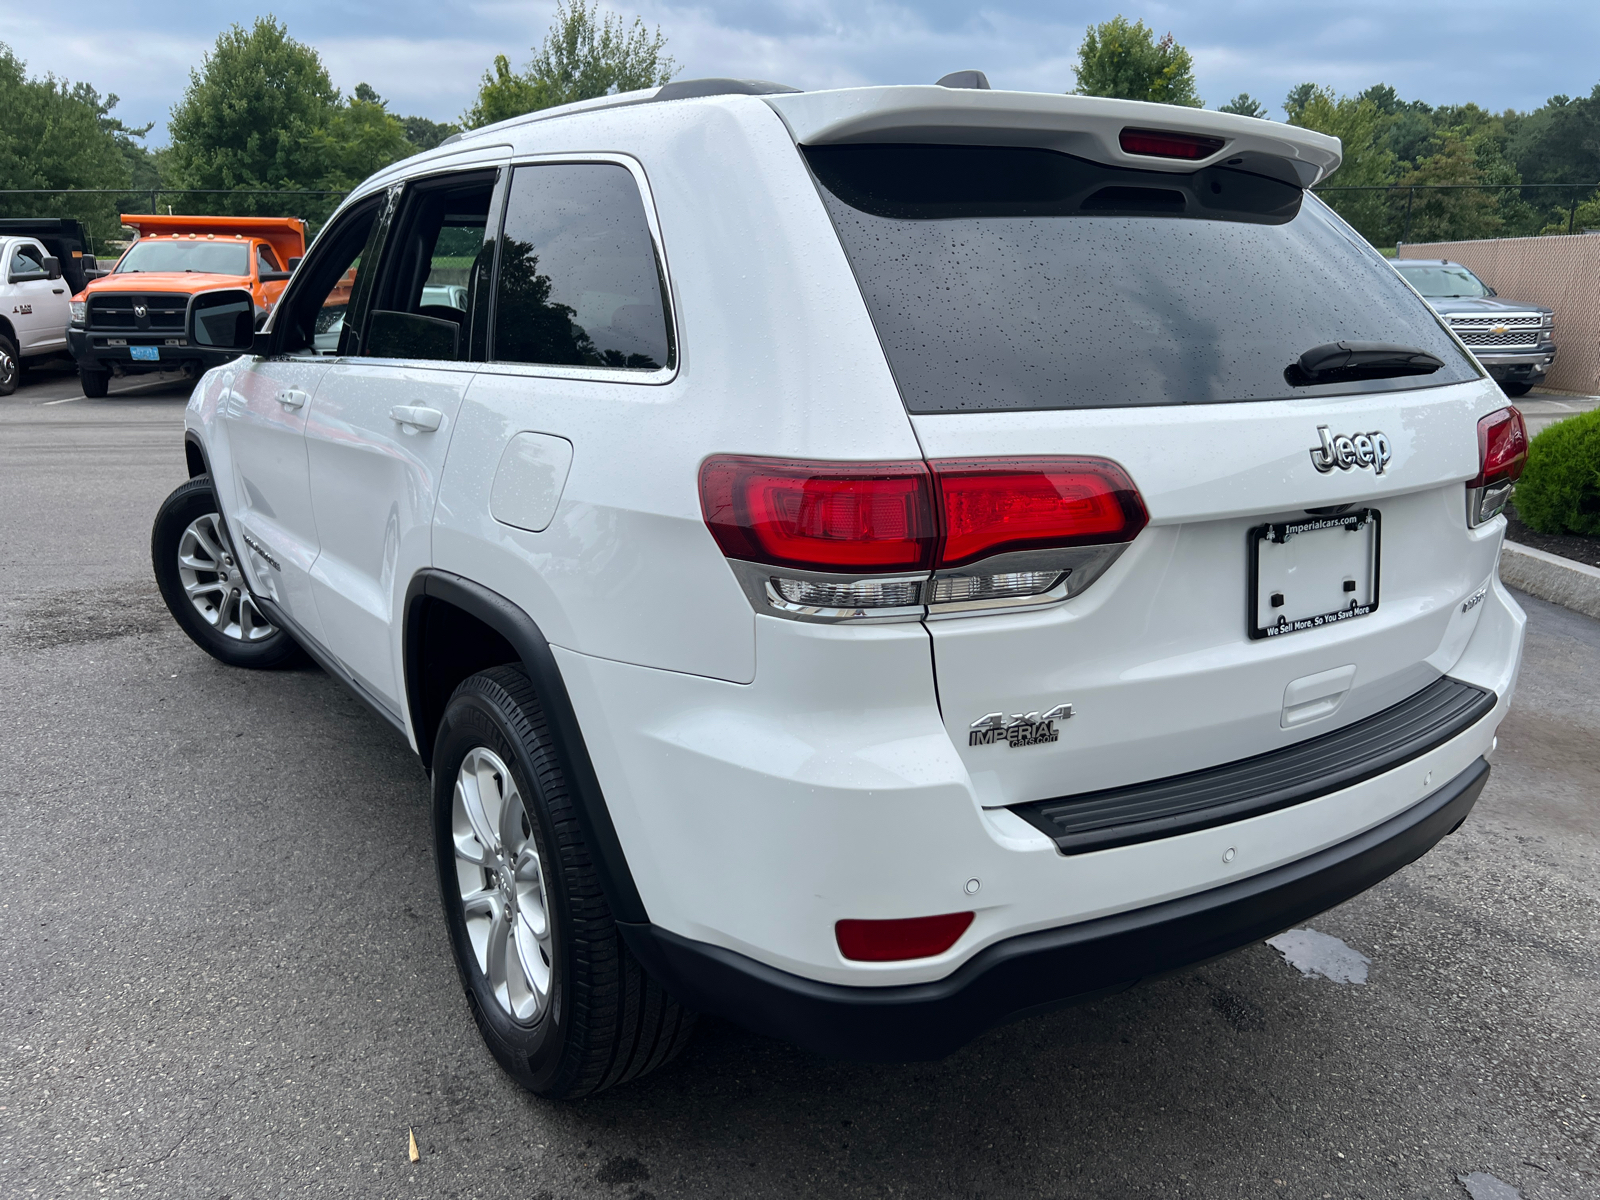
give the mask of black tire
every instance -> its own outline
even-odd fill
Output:
[[[304,654],[286,631],[278,627],[252,640],[244,633],[232,636],[208,619],[186,594],[179,561],[180,547],[189,528],[210,515],[222,533],[220,549],[227,555],[221,571],[200,573],[212,576],[220,597],[230,590],[230,579],[238,584],[231,597],[222,600],[225,610],[217,614],[225,620],[230,613],[240,618],[232,622],[243,630],[245,604],[255,613],[254,604],[236,571],[233,541],[219,510],[209,475],[194,477],[170,494],[159,509],[153,525],[151,543],[153,572],[161,594],[176,622],[200,648],[227,665],[250,668],[273,668],[301,662]]]
[[[1526,382],[1501,382],[1500,387],[1506,396],[1516,398],[1528,394],[1534,384]]]
[[[111,372],[91,370],[80,365],[78,371],[81,387],[86,398],[104,398],[108,393]]]
[[[440,723],[433,762],[435,853],[446,922],[467,1001],[485,1043],[497,1061],[522,1087],[549,1099],[570,1099],[592,1094],[639,1077],[671,1061],[689,1041],[695,1020],[645,972],[623,942],[606,902],[552,745],[552,736],[532,684],[520,667],[502,666],[468,678],[453,693]],[[542,904],[548,916],[548,997],[542,1008],[519,1021],[496,994],[469,934],[463,888],[478,887],[486,893],[495,886],[495,874],[458,860],[455,801],[458,775],[470,752],[481,763],[486,749],[508,768],[525,814],[522,836],[537,849]],[[478,915],[476,919],[494,929],[500,917]],[[523,929],[520,910],[506,928]]]
[[[14,393],[21,381],[22,371],[22,361],[15,345],[9,338],[0,334],[0,396],[8,396]]]

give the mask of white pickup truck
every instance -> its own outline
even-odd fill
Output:
[[[25,361],[66,351],[71,288],[63,276],[62,263],[37,238],[22,236],[0,239],[0,263],[4,263],[4,275],[0,285],[0,395],[9,395],[16,390]]]

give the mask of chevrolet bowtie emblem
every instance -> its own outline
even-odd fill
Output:
[[[1505,334],[1509,332],[1509,327],[1503,324],[1492,326],[1491,331],[1492,334]]]

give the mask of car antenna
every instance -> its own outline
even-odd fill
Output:
[[[984,71],[972,69],[953,72],[945,75],[936,81],[936,86],[958,89],[992,90]]]

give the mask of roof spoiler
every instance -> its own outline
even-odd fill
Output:
[[[784,120],[797,144],[899,143],[1004,145],[1050,149],[1109,165],[1186,174],[1211,165],[1233,167],[1308,188],[1328,177],[1340,164],[1343,149],[1338,139],[1294,126],[1256,118],[1169,105],[1078,96],[917,85],[769,95],[762,97]],[[1201,145],[1205,152],[1168,156],[1158,152],[1163,133],[1176,144]],[[1142,139],[1126,139],[1125,132],[1147,135]]]

